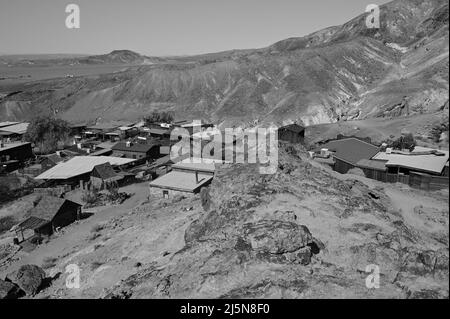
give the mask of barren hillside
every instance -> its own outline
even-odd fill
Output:
[[[279,170],[275,175],[260,175],[257,167],[249,165],[218,166],[218,172],[210,188],[194,198],[175,197],[167,200],[152,196],[144,201],[147,191],[145,185],[133,187],[135,195],[121,206],[104,208],[91,217],[70,227],[49,242],[0,271],[5,274],[25,263],[44,265],[49,258],[53,263],[45,267],[49,275],[55,275],[53,283],[36,297],[100,298],[334,298],[448,298],[448,191],[425,193],[405,186],[386,184],[354,175],[341,175],[310,161],[304,151],[290,146],[281,148]],[[81,268],[81,289],[67,289],[65,285],[65,266],[76,263]],[[366,289],[367,265],[378,265],[380,273],[380,289]]]
[[[0,92],[7,95],[0,100],[0,116],[9,120],[25,119],[42,112],[52,112],[72,121],[85,121],[100,117],[105,119],[138,118],[154,109],[174,110],[178,117],[200,118],[237,123],[255,120],[274,122],[301,120],[307,124],[334,122],[340,119],[359,119],[435,112],[448,101],[448,2],[441,0],[397,0],[381,6],[380,30],[366,29],[365,13],[342,25],[325,29],[304,37],[284,40],[262,49],[221,52],[198,56],[168,59],[146,58],[129,51],[115,51],[108,55],[76,58],[79,63],[115,63],[137,61],[141,64],[148,60],[153,64],[112,74],[48,80],[13,86],[0,86]]]

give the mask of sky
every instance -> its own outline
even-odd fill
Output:
[[[48,53],[103,54],[118,49],[126,49],[150,56],[188,55],[236,49],[258,48],[265,47],[285,38],[303,36],[326,27],[342,24],[364,12],[368,4],[384,4],[387,0],[294,0],[105,0],[0,0],[0,54],[37,54]],[[72,3],[80,7],[80,29],[68,29],[65,22],[68,15],[65,11],[66,6]]]

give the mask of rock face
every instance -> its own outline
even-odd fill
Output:
[[[170,262],[143,267],[135,274],[109,290],[103,297],[110,298],[231,298],[425,298],[432,296],[445,297],[448,293],[448,218],[444,223],[437,215],[449,216],[447,211],[428,214],[437,221],[427,220],[430,230],[424,230],[422,225],[412,225],[395,210],[383,188],[371,189],[360,181],[339,179],[327,171],[310,163],[304,150],[284,149],[280,147],[278,172],[272,175],[260,175],[256,165],[225,165],[218,169],[210,188],[203,190],[196,203],[205,210],[203,215],[192,222],[185,232],[185,247],[172,255]],[[367,265],[378,265],[380,272],[380,289],[368,289],[365,284]]]
[[[10,282],[4,281],[0,279],[0,299],[15,299],[19,297],[21,292],[20,288],[16,285]]]
[[[312,243],[312,236],[307,227],[290,222],[267,220],[263,220],[256,223],[244,225],[244,232],[247,239],[251,244],[253,250],[266,253],[276,254],[291,253]]]
[[[17,285],[19,287],[25,292],[27,296],[34,296],[38,292],[42,285],[46,276],[45,271],[40,267],[36,265],[22,265],[18,270],[11,273],[7,275],[6,280]]]

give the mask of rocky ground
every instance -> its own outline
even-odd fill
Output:
[[[64,233],[4,270],[2,274],[6,275],[26,262],[43,266],[48,276],[55,279],[33,298],[448,298],[448,213],[448,191],[427,193],[398,184],[384,184],[355,175],[341,175],[308,160],[305,151],[285,146],[280,149],[279,170],[275,175],[260,175],[257,166],[237,165],[219,167],[211,186],[194,198],[175,197],[170,199],[148,198],[136,191],[137,198],[111,210],[107,208],[77,225],[72,226]],[[68,289],[65,284],[66,278],[65,267],[70,264],[79,265],[81,273],[80,289]],[[368,290],[366,282],[368,265],[378,265],[380,273],[380,288]]]

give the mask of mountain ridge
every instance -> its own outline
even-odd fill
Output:
[[[233,50],[193,56],[164,58],[141,64],[139,68],[107,75],[48,80],[12,88],[22,92],[0,100],[0,116],[15,119],[51,111],[70,121],[84,121],[99,117],[110,119],[125,117],[129,119],[139,118],[153,110],[166,110],[175,112],[177,117],[198,118],[230,123],[271,122],[280,123],[296,121],[312,124],[376,117],[393,117],[402,115],[434,112],[448,101],[448,2],[440,0],[395,0],[380,7],[380,30],[366,29],[364,13],[342,25],[326,28],[303,37],[285,39],[261,49]],[[118,50],[108,54],[86,58],[89,63],[100,61],[128,61],[148,58],[131,51]],[[35,92],[45,92],[41,96]]]

